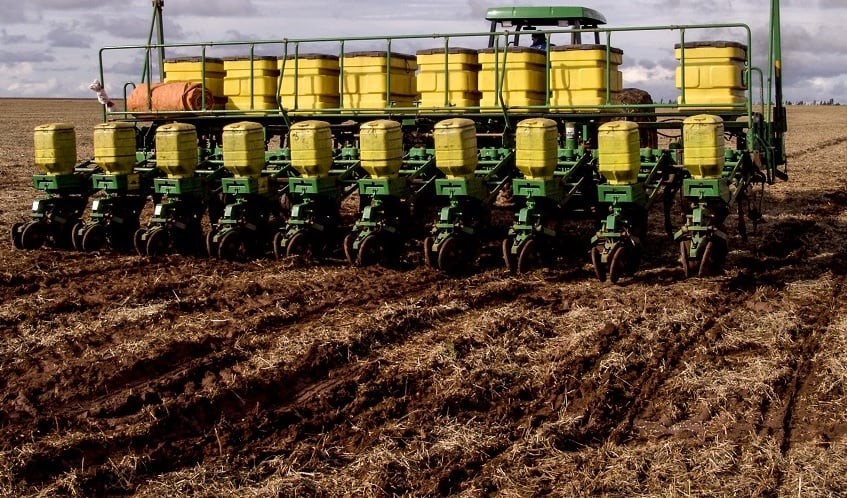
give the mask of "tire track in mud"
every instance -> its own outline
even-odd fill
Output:
[[[803,442],[809,438],[817,439],[824,427],[819,426],[821,415],[814,406],[814,400],[808,400],[804,394],[814,397],[812,390],[813,384],[819,381],[819,374],[815,372],[815,357],[828,346],[822,340],[839,317],[837,313],[847,308],[847,296],[844,276],[834,279],[832,293],[824,300],[817,300],[812,304],[803,307],[797,312],[802,316],[815,318],[802,326],[807,333],[801,335],[802,329],[795,338],[796,344],[792,351],[792,376],[783,386],[777,386],[776,392],[779,403],[769,403],[764,406],[762,412],[762,424],[758,429],[758,433],[777,438],[782,456],[788,460],[794,443]],[[775,490],[780,490],[787,486],[792,487],[794,483],[786,481],[786,475],[782,468],[776,467],[774,471]]]
[[[448,343],[454,346],[457,357],[472,355],[475,348],[484,346],[466,335],[465,331],[448,332],[452,323],[477,323],[490,309],[517,305],[537,290],[529,283],[504,282],[500,278],[486,281],[478,287],[460,290],[458,294],[445,298],[450,302],[460,302],[460,306],[441,313],[432,327],[418,331],[406,340],[390,343],[362,359],[367,363],[366,384],[355,386],[345,403],[330,407],[342,411],[329,420],[310,421],[305,434],[285,460],[293,465],[312,446],[346,448],[347,453],[358,455],[372,451],[382,437],[397,437],[411,440],[420,437],[420,427],[438,427],[439,419],[454,413],[456,417],[471,420],[477,416],[484,417],[496,408],[496,396],[484,392],[483,399],[464,391],[466,385],[456,385],[452,394],[439,393],[435,385],[439,367],[425,362],[412,371],[402,370],[396,358],[402,358],[423,345],[430,348],[435,344]],[[456,452],[443,459],[433,454],[418,467],[414,475],[396,476],[379,486],[387,493],[399,495],[417,490],[429,495],[446,495],[466,480],[473,479],[484,463],[509,447],[506,440],[497,440],[472,452]],[[348,377],[333,371],[331,376],[300,394],[299,399],[315,398],[332,389]],[[403,420],[410,426],[399,434],[389,426],[396,420]],[[481,380],[472,374],[464,382],[476,385]],[[502,324],[504,336],[510,332],[510,323]],[[415,482],[417,487],[411,488],[401,482]],[[343,471],[350,461],[343,463],[336,471]],[[333,460],[341,457],[333,455],[326,459]],[[372,370],[379,376],[375,378],[371,375]],[[402,475],[404,470],[396,469]]]
[[[351,344],[330,344],[325,351],[320,347],[312,351],[293,372],[283,373],[271,380],[255,380],[231,395],[224,394],[213,400],[196,401],[183,408],[173,403],[161,408],[162,398],[151,394],[165,390],[176,393],[184,390],[185,385],[210,372],[228,368],[245,356],[228,352],[239,334],[233,334],[229,337],[208,341],[205,347],[192,348],[190,344],[175,346],[151,358],[143,358],[108,381],[109,390],[117,389],[118,393],[90,399],[63,400],[62,404],[75,405],[64,413],[68,425],[91,423],[84,420],[75,423],[75,417],[87,411],[86,407],[109,406],[106,412],[91,411],[93,415],[114,417],[112,425],[145,423],[134,420],[148,416],[143,411],[146,405],[154,406],[153,417],[162,416],[149,427],[149,433],[162,436],[164,442],[179,435],[185,426],[199,428],[197,418],[213,413],[240,413],[247,400],[269,405],[279,387],[313,376],[320,377],[343,361],[341,350],[351,351]],[[22,474],[31,480],[44,481],[74,467],[73,461],[84,455],[88,466],[97,466],[106,457],[123,447],[138,447],[160,440],[148,436],[137,439],[118,438],[108,442],[109,451],[90,451],[89,447],[102,445],[98,438],[80,441],[61,451],[47,444],[43,452],[36,450],[29,462],[22,466]],[[329,299],[285,317],[251,316],[251,310],[240,310],[235,321],[246,315],[245,321],[256,324],[245,328],[255,332],[261,326],[295,324],[301,329],[307,329],[314,324],[324,324],[338,297],[331,294]],[[387,295],[393,293],[405,299],[424,292],[440,276],[430,274],[399,288],[393,288]],[[356,298],[347,295],[343,310],[374,308],[381,302],[371,294],[364,293]],[[55,416],[38,424],[50,433],[58,424]],[[390,338],[400,337],[387,326],[375,335]],[[169,455],[165,460],[181,461],[185,447],[174,452],[181,455]],[[141,381],[123,384],[136,373],[144,373]],[[338,294],[343,293],[350,282],[338,282]],[[370,342],[363,342],[356,346],[364,352],[369,348]],[[268,329],[264,334],[275,334],[274,329]],[[388,280],[394,281],[394,275],[389,275]],[[217,421],[210,415],[209,422]],[[219,351],[209,355],[212,349]],[[147,393],[138,396],[135,392]]]
[[[98,326],[91,330],[90,326],[107,318],[129,301],[146,301],[154,296],[174,298],[172,287],[183,285],[165,283],[144,285],[150,274],[160,274],[173,271],[169,263],[162,261],[129,265],[123,260],[105,260],[97,258],[97,262],[84,269],[63,267],[37,279],[43,282],[37,285],[36,292],[41,291],[36,299],[26,298],[18,309],[20,315],[15,322],[44,324],[55,323],[57,327],[77,326],[81,329],[63,343],[71,351],[64,351],[59,348],[46,349],[37,345],[22,343],[17,347],[28,352],[25,359],[16,354],[14,358],[2,358],[6,363],[13,359],[18,365],[11,371],[5,371],[4,376],[16,372],[20,374],[35,369],[36,374],[45,369],[42,365],[52,362],[61,366],[66,362],[74,363],[83,350],[117,342],[126,331],[117,326],[115,331],[104,331]],[[39,338],[28,331],[25,337],[18,337],[20,341],[38,342]],[[37,352],[38,362],[32,363]]]
[[[832,292],[801,307],[796,314],[808,318],[792,336],[794,346],[791,350],[791,376],[783,384],[774,386],[777,401],[764,403],[762,409],[762,422],[757,429],[759,434],[777,438],[782,457],[789,458],[793,443],[820,436],[814,432],[824,429],[816,425],[820,416],[813,407],[814,401],[805,399],[812,384],[819,382],[819,374],[815,370],[815,357],[827,348],[823,338],[838,319],[838,312],[847,309],[847,295],[845,291],[845,250],[840,242],[847,234],[842,219],[847,202],[845,196],[837,161],[829,161],[821,166],[832,175],[818,187],[807,203],[802,204],[802,213],[814,215],[813,224],[806,218],[791,221],[787,228],[781,227],[781,232],[790,234],[789,238],[801,240],[794,245],[787,245],[788,249],[803,250],[808,246],[820,248],[835,253],[826,260],[808,260],[796,256],[789,258],[795,279],[819,279],[828,272],[833,277]],[[847,136],[840,136],[791,153],[787,157],[794,159],[813,153],[822,157],[834,156],[838,158],[842,156],[838,151],[829,152],[828,156],[824,152],[847,143]],[[775,470],[776,490],[790,485],[782,468]],[[825,241],[814,241],[817,237]]]
[[[79,365],[71,358],[70,367],[56,377],[46,378],[40,375],[25,384],[32,385],[40,377],[43,387],[34,391],[49,392],[53,386],[87,379],[97,386],[96,393],[111,392],[122,389],[137,389],[148,383],[164,389],[173,387],[160,384],[162,377],[169,376],[172,372],[222,368],[249,355],[250,351],[242,348],[243,354],[234,354],[230,351],[237,351],[233,346],[245,333],[255,337],[274,334],[268,326],[284,326],[308,321],[338,307],[336,296],[346,295],[345,284],[327,286],[323,289],[330,297],[311,305],[302,306],[282,316],[263,314],[264,308],[262,303],[243,306],[229,314],[229,321],[240,326],[223,329],[215,335],[210,333],[204,334],[194,341],[185,340],[166,345],[162,351],[154,351],[152,356],[144,356],[129,365],[123,365],[125,358],[114,358],[112,364],[91,365],[86,361]],[[52,417],[65,414],[61,405],[70,404],[78,407],[83,400],[74,398],[59,398]],[[365,295],[357,299],[347,298],[349,307],[362,308],[369,306],[370,296]],[[195,362],[215,351],[224,351],[216,361],[207,360],[192,368],[185,366]],[[286,303],[296,301],[293,297],[301,291],[294,289],[287,289],[277,299]],[[109,342],[117,343],[129,337],[127,331],[118,331],[118,337],[110,337]],[[414,287],[405,288],[411,292],[428,285],[431,279],[423,279]],[[67,416],[73,418],[72,414],[87,411],[83,404],[82,409],[74,408]],[[55,355],[55,363],[62,363],[70,359]],[[105,398],[95,398],[89,402],[96,405]],[[201,307],[197,316],[209,311]],[[158,293],[154,287],[145,291]],[[175,307],[184,307],[180,302]],[[114,372],[107,375],[104,371]],[[143,330],[136,333],[144,334]]]
[[[536,459],[539,450],[532,445],[550,445],[566,453],[580,453],[587,448],[598,448],[610,442],[619,445],[637,444],[638,435],[633,430],[640,417],[649,416],[654,396],[670,378],[679,373],[686,358],[717,335],[725,316],[739,296],[732,295],[715,300],[699,309],[701,315],[711,317],[699,323],[672,323],[655,332],[658,337],[649,343],[650,354],[634,361],[628,360],[624,369],[617,371],[608,368],[607,361],[637,351],[645,338],[634,331],[644,317],[635,317],[616,322],[609,322],[594,331],[585,341],[594,345],[594,349],[580,350],[574,354],[567,350],[551,350],[545,344],[539,348],[548,354],[551,373],[539,380],[540,386],[528,391],[519,387],[512,392],[513,399],[522,401],[506,417],[512,422],[507,445],[499,449],[464,481],[456,483],[452,491],[483,488],[492,493],[498,492],[497,482],[502,480],[502,473],[515,463],[517,455],[523,455],[522,468]],[[538,494],[554,493],[556,487],[536,488]],[[529,433],[534,443],[528,443]]]
[[[510,424],[503,436],[474,452],[459,452],[440,462],[438,471],[427,472],[426,466],[407,478],[427,485],[416,488],[430,494],[446,494],[468,488],[489,465],[496,465],[500,457],[521,440],[527,426],[535,426],[550,418],[559,406],[551,410],[549,406],[563,402],[564,393],[573,389],[574,385],[559,383],[557,374],[545,380],[542,387],[531,388],[518,384],[501,396],[515,401],[506,408],[498,405],[498,396],[487,391],[477,398],[477,393],[458,390],[454,396],[434,395],[431,384],[432,371],[425,366],[410,378],[407,374],[398,379],[394,386],[403,385],[403,392],[417,392],[413,398],[396,404],[381,399],[371,411],[361,412],[344,410],[350,426],[381,427],[395,419],[404,419],[414,427],[438,427],[438,417],[449,412],[464,420],[493,418]],[[616,350],[633,347],[625,327],[608,324],[595,333],[597,351],[586,356],[550,359],[558,366],[557,372],[566,371],[580,383],[584,377],[591,377],[605,357]],[[595,445],[628,429],[640,405],[631,402],[606,425],[583,425],[573,442],[567,442],[562,445]],[[670,357],[675,364],[710,325],[692,330],[686,342],[670,348],[672,353],[657,356],[642,369],[632,399],[643,402],[642,394],[662,382],[665,376],[653,377],[646,374],[657,362]],[[315,435],[310,439],[314,445],[333,447],[349,444],[350,434],[339,430],[340,434],[333,434],[333,426],[321,419],[314,427]],[[534,295],[535,287],[525,286],[518,290],[510,291],[511,296],[505,301],[488,297],[482,300],[491,308],[509,300],[538,306],[550,297]],[[577,399],[571,406],[590,414],[585,419],[608,414],[591,412],[592,406],[603,403],[603,394],[595,396],[596,391],[612,392],[616,387],[604,391],[589,382],[583,384],[584,402]],[[465,383],[476,385],[497,380],[509,385],[510,377],[491,379],[484,370],[471,372]],[[347,377],[334,375],[323,386],[310,392],[327,392],[341,385]],[[453,322],[460,318],[471,322],[486,310],[470,306],[467,312],[451,317]],[[466,355],[486,345],[466,340],[459,345]],[[512,324],[503,324],[505,337],[513,332]],[[407,343],[395,343],[390,347],[401,351]],[[326,409],[349,408],[343,403],[339,406],[327,406]],[[415,432],[399,436],[414,438]],[[433,400],[437,400],[438,409],[433,410]],[[390,489],[401,494],[408,490]],[[380,383],[370,379],[368,386]]]
[[[603,366],[604,360],[617,353],[623,355],[638,350],[643,338],[631,331],[632,323],[627,321],[617,324],[607,324],[606,329],[599,332],[601,348],[593,358],[576,358],[557,367],[565,371],[578,371],[573,384],[564,384],[559,392],[552,393],[545,404],[551,408],[540,408],[540,413],[555,412],[562,407],[564,393],[572,391],[581,394],[570,398],[568,408],[569,413],[575,412],[582,422],[576,426],[574,434],[556,434],[559,450],[572,451],[585,446],[595,446],[610,441],[620,445],[633,437],[632,430],[635,419],[643,414],[651,400],[649,393],[655,393],[665,382],[679,371],[680,364],[691,352],[710,340],[710,331],[720,326],[720,318],[707,318],[702,323],[690,324],[670,324],[666,328],[655,331],[663,340],[651,342],[651,354],[635,362],[627,361],[622,373]],[[721,317],[727,309],[731,309],[731,302],[722,300],[702,309],[702,316]]]
[[[847,142],[847,136],[839,137],[824,141],[801,150],[795,150],[786,155],[788,159],[797,159],[805,155],[813,153],[820,153],[822,150],[840,145]]]
[[[279,421],[265,428],[269,437],[294,422],[293,417],[303,421],[303,430],[308,433],[326,401],[320,394],[332,389],[335,379],[325,380],[329,376],[349,379],[360,370],[360,363],[351,363],[350,351],[363,356],[373,353],[373,345],[391,344],[426,327],[430,320],[421,320],[417,313],[406,317],[401,313],[396,316],[388,316],[370,333],[364,333],[353,342],[339,342],[315,346],[297,365],[280,373],[272,379],[254,379],[238,391],[220,395],[214,399],[194,401],[184,406],[169,406],[167,416],[155,422],[137,439],[120,438],[107,444],[117,450],[124,448],[144,448],[148,445],[168,441],[184,442],[188,438],[201,438],[203,442],[194,441],[176,448],[172,454],[160,446],[144,465],[150,472],[167,470],[157,465],[156,461],[169,462],[168,466],[190,465],[192,459],[201,459],[204,453],[216,452],[215,440],[208,440],[208,428],[220,420],[244,417],[250,418],[254,403],[273,406],[275,397],[294,400],[284,404],[283,412],[278,414]],[[39,468],[56,469],[56,462],[49,458],[56,448],[36,452],[23,472],[36,480],[46,480],[51,475],[37,474]],[[61,458],[76,455],[92,446],[95,441],[83,441],[60,452],[59,468],[67,468],[70,463],[62,463]],[[117,458],[112,450],[101,452],[85,452],[88,469],[97,468],[98,461],[108,455],[113,459]],[[240,431],[254,432],[253,424],[239,424]],[[303,406],[291,408],[289,404],[311,400]],[[253,441],[256,435],[237,437],[242,441]],[[508,300],[514,291],[499,291]],[[92,482],[103,481],[100,474]],[[491,294],[483,294],[486,302]]]

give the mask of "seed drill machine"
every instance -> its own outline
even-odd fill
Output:
[[[153,255],[172,250],[240,260],[261,257],[337,258],[356,265],[420,262],[451,275],[471,272],[482,254],[494,253],[510,272],[521,273],[563,262],[577,243],[598,279],[616,281],[639,270],[652,220],[661,212],[663,232],[677,247],[683,275],[707,275],[721,271],[732,238],[725,222],[735,212],[740,237],[746,237],[746,218],[758,219],[762,200],[754,188],[787,178],[783,136],[787,128],[782,96],[779,1],[772,0],[766,70],[753,65],[766,57],[753,53],[752,30],[743,23],[610,27],[602,13],[580,6],[488,8],[489,30],[446,34],[313,38],[296,38],[169,44],[163,40],[163,0],[155,0],[148,43],[100,49],[101,81],[125,92],[125,108],[104,111],[103,139],[95,145],[95,159],[75,164],[72,126],[57,123],[36,130],[36,161],[47,174],[35,176],[35,186],[48,195],[34,205],[31,221],[13,226],[14,246],[32,250],[46,241],[64,247],[123,249],[129,239],[139,254]],[[618,45],[639,36],[665,42],[676,58],[675,100],[656,103],[646,91],[624,84],[628,47]],[[146,62],[139,81],[112,80],[103,69],[108,58],[126,59],[140,54]],[[137,219],[148,198],[153,205],[153,216],[143,225]],[[134,133],[136,151],[123,151]],[[82,214],[94,195],[87,221]]]

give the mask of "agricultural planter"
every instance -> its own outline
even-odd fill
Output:
[[[14,223],[11,229],[11,236],[14,247],[21,249],[37,249],[46,243],[53,247],[62,248],[71,248],[74,244],[73,234],[75,226],[79,224],[89,199],[94,192],[91,182],[91,176],[100,170],[97,165],[89,161],[76,166],[76,152],[75,131],[73,125],[62,123],[37,126],[34,131],[34,147],[35,162],[45,173],[32,176],[34,188],[45,193],[47,197],[33,201],[29,222]]]

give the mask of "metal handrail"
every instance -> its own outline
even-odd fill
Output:
[[[503,84],[507,71],[507,56],[500,57],[498,51],[502,49],[501,40],[507,40],[515,32],[505,31],[495,35],[495,96],[498,106],[455,106],[449,104],[449,61],[447,50],[455,44],[454,40],[465,38],[486,39],[493,34],[489,32],[469,32],[445,34],[381,36],[377,37],[363,36],[336,38],[310,38],[190,43],[152,43],[101,48],[99,54],[101,80],[105,86],[104,54],[116,51],[143,50],[148,54],[153,50],[192,48],[200,50],[202,62],[207,58],[207,52],[210,48],[243,46],[248,48],[251,65],[258,47],[279,46],[284,58],[289,54],[289,47],[293,47],[295,56],[300,53],[301,46],[308,44],[337,44],[339,56],[339,107],[313,110],[300,109],[297,100],[299,93],[299,67],[297,57],[294,62],[294,107],[285,107],[279,96],[282,79],[288,69],[282,61],[276,96],[278,107],[266,115],[282,115],[285,122],[289,113],[307,112],[326,115],[355,114],[370,114],[375,112],[418,113],[423,110],[418,106],[391,106],[391,49],[399,40],[442,39],[445,48],[444,71],[444,106],[425,109],[434,113],[441,111],[489,112],[494,110],[507,114],[511,110],[546,112],[555,112],[565,110],[591,112],[597,105],[551,105],[552,91],[550,64],[545,67],[545,104],[538,106],[508,106],[503,98]],[[600,106],[603,110],[612,111],[625,108],[684,109],[690,105],[686,102],[685,71],[681,74],[682,83],[680,103],[656,103],[640,106],[636,104],[619,105],[612,102],[611,87],[611,38],[614,33],[649,31],[680,31],[681,65],[685,67],[685,40],[687,31],[704,29],[733,28],[744,30],[747,48],[744,80],[747,84],[747,102],[741,103],[695,104],[698,109],[710,107],[745,111],[749,117],[754,99],[751,72],[755,70],[751,63],[753,57],[750,28],[745,23],[646,26],[607,28],[536,30],[551,35],[559,33],[571,34],[575,32],[606,33],[606,66],[605,71],[606,103]],[[345,108],[343,102],[344,90],[344,55],[352,42],[383,42],[386,51],[386,108]],[[242,110],[209,110],[205,112],[217,115],[240,114]],[[254,109],[253,100],[255,84],[251,69],[250,83],[251,93],[251,113],[262,109]],[[203,89],[206,85],[205,63],[200,70]],[[197,114],[197,111],[167,111],[166,114]],[[118,116],[131,113],[114,111],[109,114]],[[545,51],[549,58],[550,46]],[[204,90],[203,103],[205,108],[205,94]]]

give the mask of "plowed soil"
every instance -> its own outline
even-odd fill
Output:
[[[428,268],[350,268],[337,258],[316,265],[297,259],[265,259],[236,263],[178,255],[150,258],[109,252],[83,253],[48,248],[32,251],[15,250],[8,235],[12,223],[26,221],[32,201],[42,196],[33,188],[32,127],[60,121],[76,124],[79,158],[92,154],[92,127],[103,118],[96,101],[0,100],[0,229],[0,494],[7,496],[581,496],[838,496],[847,490],[847,189],[847,107],[790,107],[787,142],[790,180],[764,189],[763,221],[746,242],[733,233],[726,271],[717,277],[683,279],[675,245],[662,233],[658,208],[641,271],[617,285],[595,281],[585,253],[560,260],[556,268],[512,277],[491,256],[469,277],[452,279]]]

